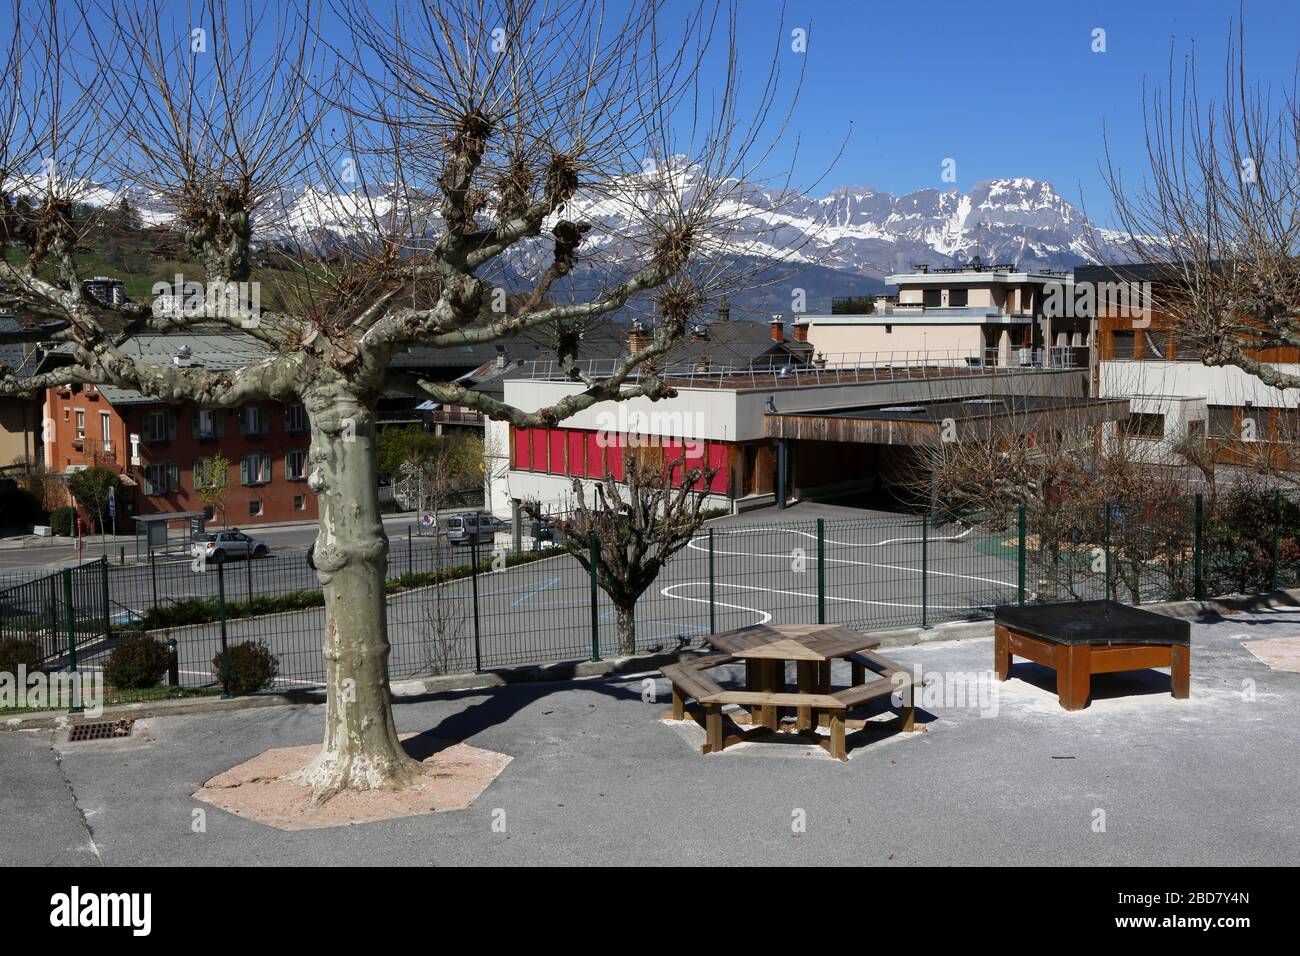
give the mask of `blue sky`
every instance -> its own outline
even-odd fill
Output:
[[[1195,50],[1203,93],[1220,91],[1229,25],[1239,17],[1238,0],[1091,0],[1087,2],[932,0],[891,3],[793,0],[786,5],[786,31],[810,21],[807,73],[796,120],[802,138],[797,177],[806,183],[827,165],[850,122],[854,125],[847,149],[817,193],[842,184],[869,185],[894,194],[927,187],[952,188],[939,177],[945,157],[957,159],[957,188],[964,191],[980,179],[1023,176],[1051,181],[1060,194],[1104,224],[1112,208],[1101,173],[1103,122],[1121,167],[1139,173],[1145,163],[1142,147],[1142,82],[1165,87],[1172,41],[1179,70],[1185,53]],[[1294,0],[1245,0],[1247,75],[1280,88],[1292,78],[1300,45],[1300,4]],[[779,0],[742,0],[742,54],[757,69],[760,51],[770,51],[781,12]],[[1093,29],[1105,29],[1106,52],[1091,52]]]
[[[1172,46],[1178,71],[1186,54],[1195,50],[1203,93],[1219,93],[1230,28],[1245,7],[1247,77],[1281,88],[1293,79],[1300,42],[1300,0],[1050,0],[786,0],[770,0],[737,0],[743,90],[756,97],[776,48],[788,80],[806,57],[804,85],[787,142],[800,141],[793,185],[805,187],[820,178],[849,133],[843,156],[810,192],[822,196],[838,185],[866,185],[897,194],[929,187],[967,190],[981,178],[1028,177],[1050,181],[1059,193],[1102,225],[1109,225],[1112,206],[1101,171],[1103,123],[1111,138],[1113,155],[1127,176],[1139,175],[1146,164],[1141,141],[1143,88],[1166,84]],[[665,27],[699,8],[698,0],[665,0]],[[707,93],[723,74],[725,57],[710,57],[699,80]],[[188,12],[204,9],[181,0],[169,0],[167,12],[184,26]],[[792,52],[790,32],[797,27],[809,30],[807,53]],[[326,3],[322,27],[332,40],[344,36]],[[941,165],[947,157],[956,160],[956,184],[941,181]],[[1105,52],[1093,52],[1093,30],[1105,30]],[[770,174],[788,165],[788,152],[771,164]]]

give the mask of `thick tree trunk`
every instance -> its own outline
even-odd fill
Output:
[[[292,779],[313,787],[316,804],[343,790],[400,789],[417,781],[420,765],[405,753],[398,739],[392,714],[389,682],[385,587],[388,542],[380,519],[375,470],[375,423],[371,408],[333,387],[305,397],[312,431],[308,481],[318,500],[320,519],[314,559],[325,596],[324,654],[327,691],[326,727],[322,751]]]
[[[636,652],[635,606],[625,608],[621,607],[617,608],[617,632],[620,656],[633,656]]]

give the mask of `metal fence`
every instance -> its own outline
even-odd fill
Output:
[[[78,654],[87,655],[106,643],[111,627],[106,557],[36,578],[0,591],[0,640],[11,639],[37,641],[44,659],[50,667],[62,667],[76,663]]]
[[[998,605],[1102,598],[1133,604],[1300,587],[1300,500],[1279,494],[1269,499],[1235,499],[1212,505],[1198,496],[1171,502],[1018,511],[999,519],[941,520],[927,514],[793,521],[780,514],[711,523],[669,563],[637,605],[635,650],[642,654],[697,646],[708,634],[755,623],[839,623],[865,630],[987,618]],[[303,551],[283,551],[263,559],[213,564],[191,558],[117,567],[103,560],[0,591],[0,636],[38,636],[52,665],[66,666],[70,620],[80,666],[103,665],[118,633],[142,629],[176,643],[175,677],[185,686],[217,685],[221,650],[245,641],[263,641],[280,663],[276,687],[312,686],[322,682],[323,593]],[[523,537],[517,549],[508,530],[479,545],[452,545],[444,538],[401,537],[389,544],[386,609],[394,678],[594,658],[621,654],[615,607],[565,548]]]

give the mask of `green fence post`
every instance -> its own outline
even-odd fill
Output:
[[[818,624],[826,624],[825,579],[825,551],[824,518],[817,518],[817,582],[818,604]]]
[[[1280,491],[1275,489],[1273,529],[1271,539],[1270,578],[1270,591],[1277,591],[1279,583],[1279,566],[1280,534],[1281,516],[1282,518]]]
[[[407,530],[407,570],[408,576],[413,574],[413,552],[412,527],[408,523]]]
[[[252,570],[253,556],[251,550],[246,550],[246,555],[245,559],[247,588],[246,587],[247,598],[251,606],[253,595],[253,575]]]
[[[234,696],[230,691],[230,664],[226,616],[226,606],[224,580],[224,561],[216,563],[218,574],[218,587],[219,621],[222,661],[222,699],[228,699]]]
[[[101,574],[102,576],[102,591],[104,611],[104,633],[107,637],[111,632],[111,600],[109,582],[109,560],[106,555],[102,560]]]
[[[473,626],[475,657],[475,673],[482,673],[480,609],[480,602],[478,584],[478,568],[479,564],[477,532],[470,535],[471,559],[471,570],[473,613]]]
[[[1103,574],[1104,587],[1103,598],[1109,600],[1111,596],[1110,540],[1111,534],[1111,505],[1108,499],[1104,504],[1105,511],[1104,522]]]
[[[1193,556],[1194,572],[1194,583],[1193,592],[1195,600],[1203,600],[1204,529],[1204,515],[1203,496],[1198,492],[1195,496],[1194,519],[1194,552]]]
[[[598,578],[599,544],[597,535],[594,531],[589,534],[588,545],[589,549],[591,626],[591,661],[600,661],[598,601]]]
[[[157,579],[155,557],[152,548],[149,549],[149,557],[152,585],[152,608],[156,611],[158,604],[158,600]]]
[[[1026,515],[1026,507],[1022,504],[1018,509],[1018,602],[1022,607],[1025,603],[1026,555],[1026,532],[1027,528]]]
[[[929,627],[928,620],[928,547],[929,517],[928,513],[923,513],[922,517],[921,560],[921,588],[922,592],[921,605],[921,627],[924,629]]]
[[[58,614],[58,591],[56,583],[57,574],[50,574],[49,579],[49,618],[48,622],[49,644],[49,652],[53,657],[57,652],[59,623]]]
[[[72,676],[71,685],[73,689],[73,697],[70,702],[69,713],[81,713],[84,709],[80,702],[80,682],[77,667],[75,605],[72,572],[71,568],[65,568],[63,572],[64,593],[66,608],[68,647],[68,671]]]
[[[716,634],[715,574],[714,541],[714,529],[708,528],[708,563],[709,585],[709,624],[710,634]]]

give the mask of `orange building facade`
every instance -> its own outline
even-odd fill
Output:
[[[129,519],[136,515],[207,511],[211,520],[237,526],[317,519],[317,502],[306,481],[309,438],[307,413],[302,406],[263,402],[232,409],[205,411],[189,405],[171,405],[134,399],[113,403],[103,389],[89,385],[48,389],[45,398],[45,459],[50,470],[65,474],[100,464],[122,475],[128,493],[117,504],[118,532],[130,529]],[[205,504],[195,485],[195,473],[203,461],[221,454],[228,462],[224,507]],[[133,458],[132,436],[138,436]]]

